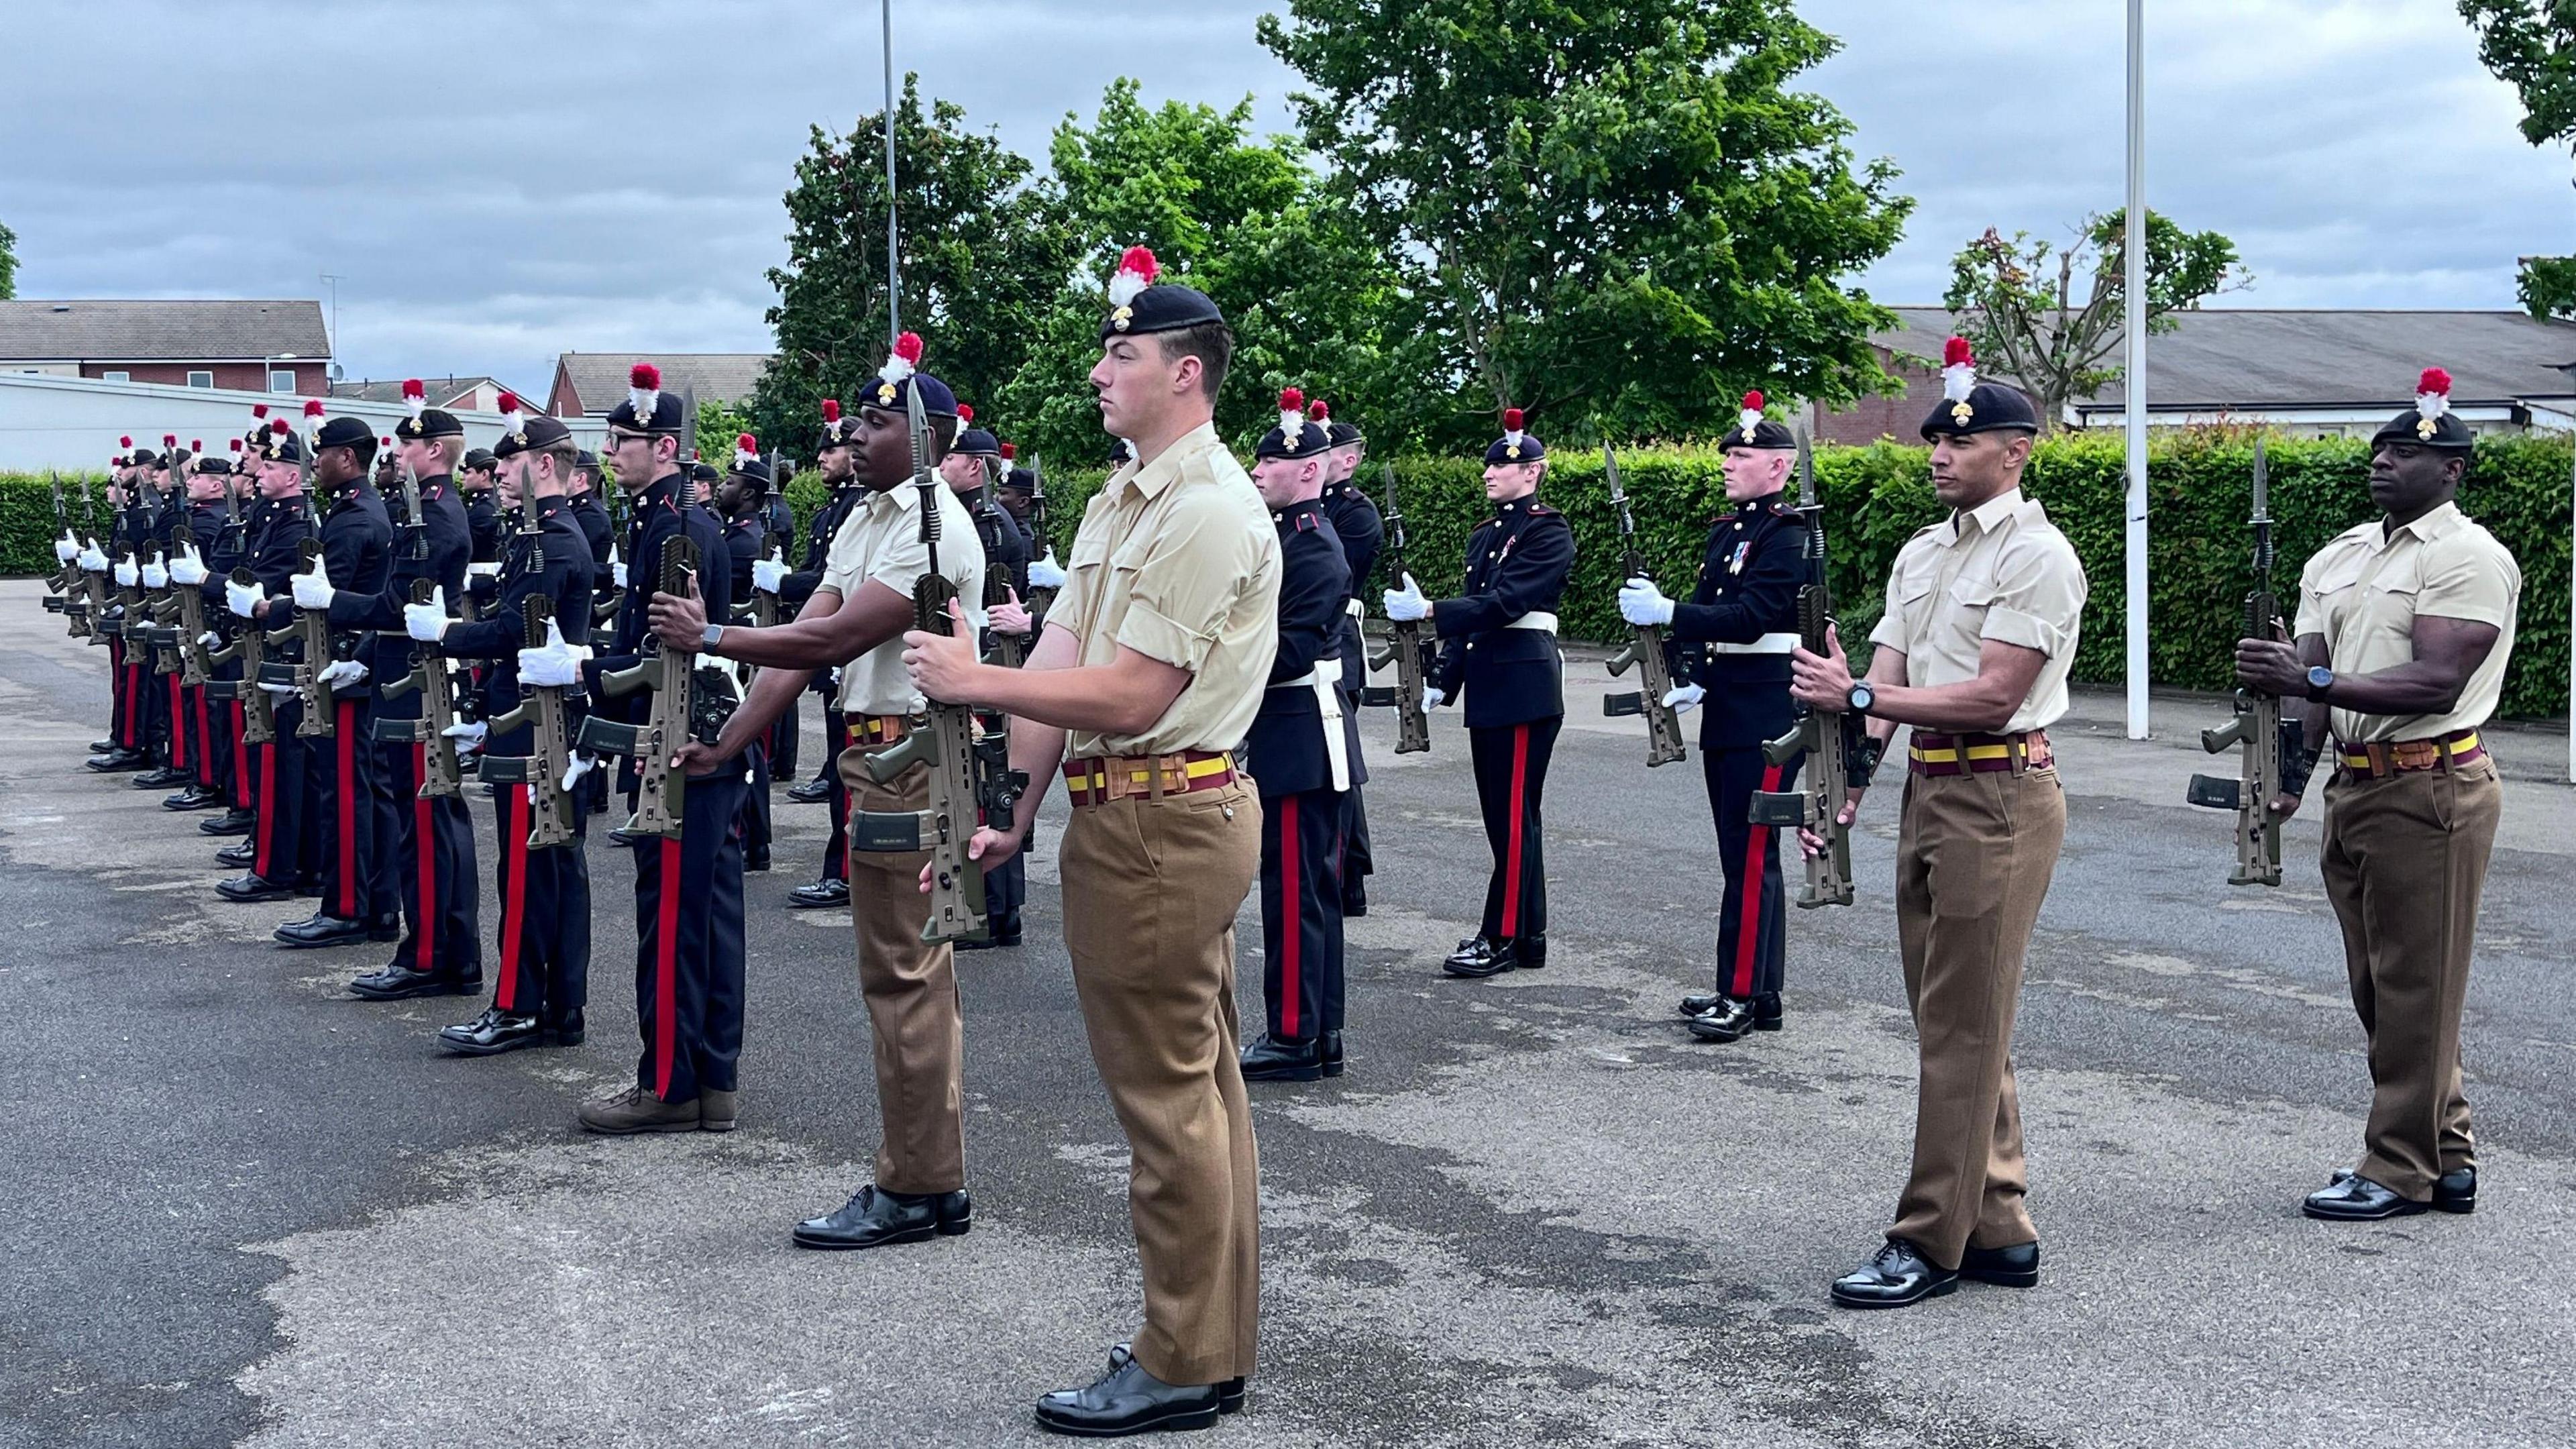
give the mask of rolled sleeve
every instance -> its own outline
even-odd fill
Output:
[[[2083,576],[2070,548],[2063,545],[2052,531],[2045,539],[2017,540],[2001,561],[1998,592],[1988,610],[1981,631],[1981,638],[2031,649],[2053,659],[2065,656],[2077,637],[2085,595]]]
[[[1149,604],[1139,600],[1131,603],[1119,627],[1116,643],[1176,668],[1194,673],[1200,668],[1215,640],[1213,632],[1202,634],[1177,623]]]
[[[2491,625],[2500,629],[2513,622],[2520,579],[2509,553],[2497,559],[2475,550],[2448,550],[2446,558],[2430,559],[2415,610],[2416,614]]]
[[[1999,604],[1989,609],[1984,623],[1982,638],[2031,649],[2051,658],[2059,657],[2066,645],[2066,630],[2036,615]]]
[[[1183,670],[1196,672],[1220,634],[1245,583],[1259,566],[1251,537],[1221,497],[1211,490],[1175,509],[1166,528],[1157,535],[1150,551],[1133,567],[1128,606],[1117,631],[1115,642]],[[1121,560],[1112,558],[1110,568],[1122,568]]]

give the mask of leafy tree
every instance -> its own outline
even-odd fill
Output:
[[[932,341],[927,366],[971,402],[990,398],[1028,355],[1031,332],[1071,264],[1055,201],[1049,189],[1031,183],[1031,165],[989,135],[968,131],[962,107],[933,100],[926,113],[916,77],[907,76],[895,124],[904,326]],[[750,403],[751,430],[799,455],[810,454],[821,397],[853,398],[884,362],[887,351],[886,246],[887,195],[881,114],[862,118],[846,136],[832,136],[816,126],[785,201],[790,225],[788,264],[767,273],[780,298],[766,315],[778,338],[777,356]]]
[[[2123,346],[2126,285],[2125,210],[2085,218],[2072,243],[2061,249],[2017,231],[2009,240],[1991,228],[1953,257],[1953,279],[1944,300],[1988,371],[2018,382],[2032,398],[2044,426],[2053,429],[2068,401],[2091,396],[2122,375],[2122,368],[2105,364]],[[2231,240],[2216,232],[2186,233],[2168,218],[2150,211],[2147,226],[2147,307],[2150,332],[2170,331],[2178,324],[2167,314],[2252,283]]]
[[[2478,36],[2481,63],[2516,89],[2526,111],[2520,131],[2534,147],[2576,141],[2576,7],[2559,0],[2459,0],[2459,11]],[[2521,260],[2519,298],[2534,318],[2576,319],[2576,257],[2530,257]]]
[[[1798,20],[1788,0],[1292,0],[1288,18],[1264,17],[1258,37],[1313,87],[1291,99],[1308,146],[1333,166],[1330,183],[1381,250],[1396,260],[1438,353],[1428,377],[1456,380],[1447,439],[1472,444],[1490,436],[1501,408],[1521,405],[1552,435],[1716,432],[1733,420],[1735,395],[1749,386],[1836,403],[1891,384],[1868,347],[1868,333],[1893,321],[1847,279],[1892,249],[1912,203],[1890,191],[1897,172],[1883,159],[1854,172],[1848,121],[1827,101],[1786,84],[1833,53],[1838,42]]]
[[[0,300],[14,299],[14,276],[17,264],[14,248],[16,239],[14,232],[4,224],[0,224]]]
[[[1148,108],[1132,78],[1113,81],[1088,126],[1069,115],[1056,129],[1049,156],[1076,262],[1034,335],[1030,360],[1000,395],[1003,435],[1060,463],[1096,464],[1109,447],[1085,378],[1099,356],[1098,325],[1107,308],[1102,289],[1125,246],[1152,247],[1167,277],[1207,291],[1238,336],[1235,369],[1218,403],[1219,428],[1243,450],[1273,423],[1277,388],[1296,384],[1366,423],[1375,438],[1405,437],[1421,367],[1429,356],[1402,318],[1393,270],[1347,209],[1324,191],[1288,140],[1253,140],[1249,99],[1227,110],[1170,102]]]

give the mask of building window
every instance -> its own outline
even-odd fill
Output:
[[[214,386],[214,374],[207,370],[189,370],[186,375],[186,387],[210,389]]]
[[[268,377],[268,390],[274,394],[292,394],[296,387],[296,375],[292,369],[270,369]]]
[[[123,370],[109,370],[102,373],[101,379],[105,381],[120,383],[130,382],[130,372]]]

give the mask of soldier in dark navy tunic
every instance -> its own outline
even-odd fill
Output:
[[[1715,990],[1685,997],[1680,1007],[1695,1037],[1731,1042],[1750,1031],[1780,1028],[1786,905],[1777,833],[1749,821],[1753,793],[1786,790],[1798,775],[1799,759],[1771,765],[1762,754],[1763,743],[1789,733],[1796,713],[1789,695],[1791,653],[1797,646],[1796,594],[1808,575],[1801,518],[1783,497],[1798,443],[1786,427],[1763,418],[1754,393],[1738,426],[1723,439],[1726,492],[1734,510],[1713,520],[1694,589],[1686,602],[1665,598],[1649,579],[1630,579],[1619,595],[1623,616],[1630,624],[1667,626],[1675,662],[1675,707],[1704,706],[1699,742],[1725,882],[1719,915]]]
[[[1384,595],[1389,619],[1431,620],[1442,649],[1428,705],[1446,705],[1463,691],[1479,800],[1493,861],[1481,928],[1442,964],[1449,974],[1475,977],[1545,965],[1546,894],[1541,807],[1546,773],[1563,717],[1561,652],[1556,638],[1558,604],[1576,554],[1569,520],[1534,496],[1547,471],[1544,445],[1523,430],[1519,408],[1505,413],[1506,433],[1485,452],[1484,486],[1497,511],[1469,536],[1462,596],[1431,602],[1409,576]]]
[[[993,634],[1007,624],[1031,646],[1035,633],[1024,607],[1030,559],[1027,535],[995,499],[996,483],[1008,473],[1001,443],[990,429],[975,425],[972,406],[960,403],[962,430],[941,464],[940,474],[973,520],[984,558],[984,599],[988,626],[981,644],[989,658],[994,649]],[[971,952],[1017,946],[1023,935],[1022,911],[1026,898],[1025,849],[985,873],[988,931],[984,939],[955,942],[958,950]],[[989,728],[1006,729],[1005,716],[986,714]]]
[[[246,873],[220,882],[215,889],[225,898],[246,903],[286,899],[314,882],[319,864],[317,835],[310,822],[306,776],[310,752],[296,734],[303,710],[297,695],[246,677],[241,688],[266,692],[274,712],[274,736],[250,751],[255,818]],[[292,575],[300,568],[300,545],[313,534],[297,480],[304,444],[283,418],[275,420],[255,462],[259,499],[246,528],[243,564],[255,577],[249,585],[223,580],[227,608],[241,629],[275,630],[283,626]],[[286,657],[292,649],[271,649],[269,658]]]
[[[1344,994],[1343,872],[1345,799],[1366,777],[1359,757],[1355,713],[1339,684],[1350,575],[1340,539],[1319,500],[1331,445],[1327,428],[1301,414],[1294,390],[1282,396],[1282,421],[1257,444],[1254,477],[1277,527],[1281,562],[1277,649],[1262,700],[1246,738],[1247,758],[1262,801],[1261,875],[1266,1033],[1243,1049],[1239,1064],[1245,1081],[1307,1081],[1341,1073]]]
[[[719,477],[711,465],[699,464],[692,470],[702,499],[710,500],[722,526],[736,623],[753,623],[753,599],[762,563],[772,553],[766,504],[770,473],[753,434],[741,434],[730,470]],[[770,739],[766,737],[743,752],[750,768],[741,821],[745,873],[768,871],[771,867],[773,774],[770,758]],[[747,695],[749,676],[743,676],[742,688]]]
[[[1360,429],[1346,419],[1333,419],[1325,402],[1313,402],[1309,415],[1328,430],[1332,445],[1320,501],[1324,515],[1340,539],[1349,569],[1351,599],[1346,608],[1340,636],[1341,680],[1345,711],[1354,718],[1366,676],[1362,602],[1384,540],[1384,522],[1377,504],[1363,488],[1357,474],[1365,455],[1365,439]],[[1344,795],[1343,907],[1346,916],[1366,915],[1365,880],[1373,871],[1373,856],[1361,791],[1355,787]]]

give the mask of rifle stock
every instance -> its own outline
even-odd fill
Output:
[[[381,695],[392,699],[418,691],[423,697],[422,717],[412,720],[378,718],[373,721],[374,738],[379,742],[412,743],[424,746],[422,780],[415,797],[425,799],[462,795],[463,768],[454,739],[444,732],[457,721],[456,696],[447,660],[434,644],[411,640],[410,669],[400,677],[382,682]],[[410,592],[410,603],[428,605],[435,588],[433,581],[416,578]]]
[[[530,729],[530,752],[524,756],[483,758],[477,778],[492,785],[525,785],[531,805],[531,826],[526,842],[529,849],[545,849],[570,844],[576,837],[576,799],[561,783],[571,763],[572,746],[563,689],[522,684],[522,699],[514,709],[488,721],[488,729],[498,735],[524,728]],[[553,612],[553,601],[544,594],[532,594],[522,601],[525,647],[543,647]]]

